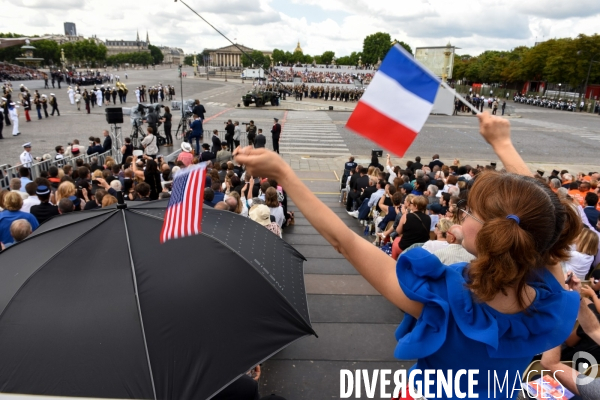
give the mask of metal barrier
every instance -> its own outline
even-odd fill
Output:
[[[76,168],[77,166],[77,160],[83,160],[83,164],[89,163],[93,157],[97,157],[99,165],[104,165],[107,157],[113,155],[113,151],[111,150],[101,154],[95,153],[90,155],[84,154],[74,157],[65,157],[64,159],[56,160],[46,160],[33,164],[30,169],[31,175],[31,179],[34,180],[42,175],[43,172],[47,172],[52,166],[56,166],[58,168],[62,168],[66,165],[70,165]],[[0,166],[0,189],[10,189],[10,180],[13,178],[20,178],[19,170],[23,165],[12,166],[5,164]]]

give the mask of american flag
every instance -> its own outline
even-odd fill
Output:
[[[173,181],[172,192],[165,216],[160,238],[160,242],[164,243],[168,240],[199,234],[201,230],[202,211],[204,190],[204,185],[206,173],[206,163],[202,163],[181,170],[176,174]]]

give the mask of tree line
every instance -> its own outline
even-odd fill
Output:
[[[43,59],[42,64],[49,66],[57,66],[61,65],[61,50],[63,50],[68,65],[75,64],[83,65],[94,67],[105,65],[113,65],[125,63],[148,65],[151,64],[159,64],[163,61],[164,57],[161,50],[157,47],[152,45],[148,46],[150,53],[141,53],[139,52],[119,54],[114,56],[107,56],[107,50],[106,46],[91,39],[85,39],[80,41],[68,42],[59,45],[56,41],[50,40],[42,40],[32,41],[31,44],[35,48],[34,53],[34,57]],[[20,45],[16,45],[0,49],[0,60],[12,63],[16,63],[16,58],[22,57],[23,52]],[[25,37],[25,35],[10,33],[0,33],[0,38],[14,38]],[[40,37],[36,35],[31,37]]]
[[[500,83],[506,85],[513,83],[522,83],[528,81],[538,81],[554,83],[561,83],[576,89],[582,89],[589,71],[589,84],[600,83],[600,67],[595,63],[600,61],[600,37],[597,33],[591,36],[581,34],[575,38],[569,38],[551,39],[537,44],[532,47],[521,46],[508,51],[486,51],[477,56],[463,55],[456,55],[453,70],[453,80],[463,80],[465,84],[474,83]]]

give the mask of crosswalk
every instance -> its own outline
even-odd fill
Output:
[[[287,120],[283,128],[280,143],[280,153],[285,154],[326,157],[334,157],[344,155],[349,155],[350,153],[342,137],[339,133],[336,126],[328,115],[325,113],[310,111],[290,111],[287,116]]]
[[[210,102],[206,102],[208,103],[205,103],[205,105],[210,106],[212,105],[213,106],[226,107],[227,105],[227,103]]]

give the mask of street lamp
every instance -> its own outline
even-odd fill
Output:
[[[561,83],[558,84],[559,88],[558,98],[560,101],[561,87]]]
[[[591,69],[595,58],[600,55],[600,54],[596,54],[591,57],[588,69],[588,71],[583,89],[584,93],[584,100],[586,97],[586,90],[588,85],[589,79],[591,73]],[[583,54],[582,53],[580,50],[576,53],[579,55]]]

